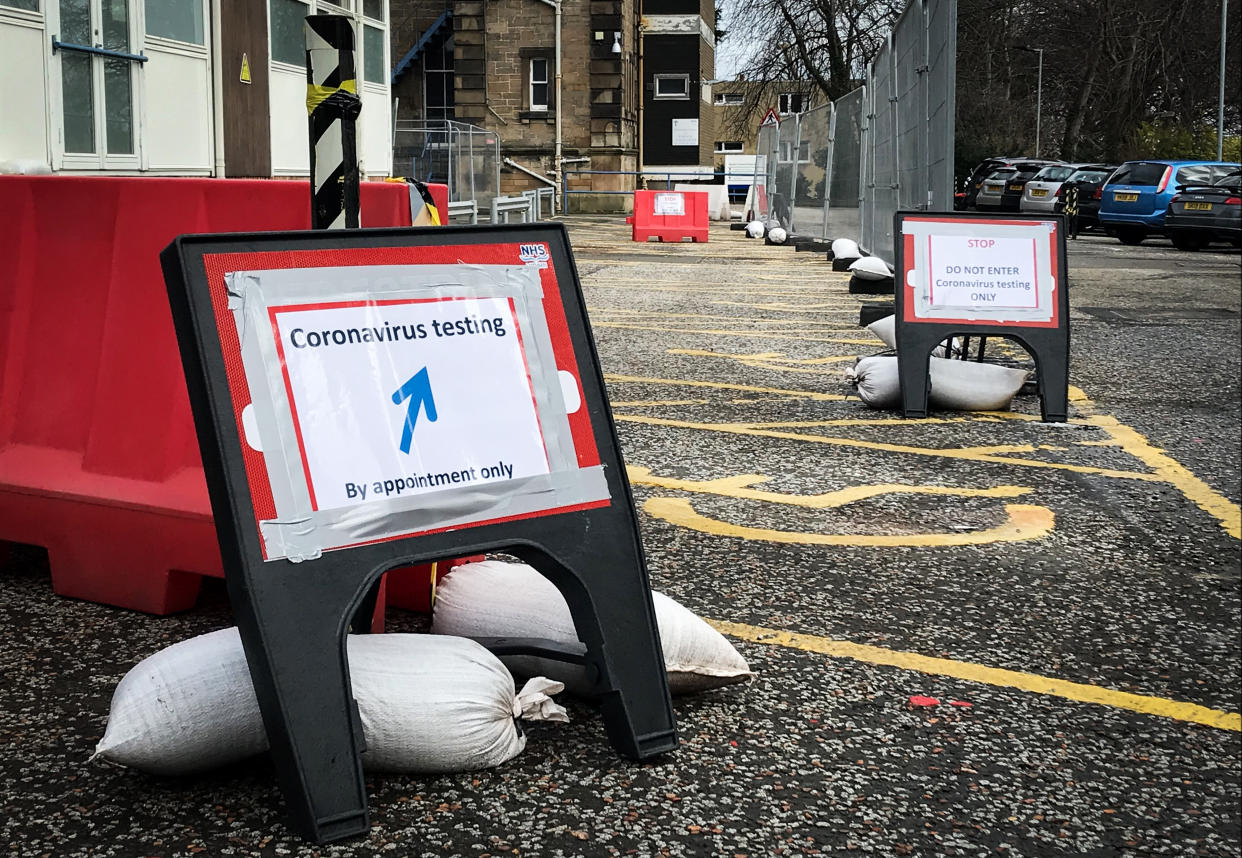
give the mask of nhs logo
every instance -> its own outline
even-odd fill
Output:
[[[520,258],[523,262],[528,264],[535,263],[546,263],[550,258],[546,244],[540,243],[538,244],[523,244],[519,245],[519,252]]]

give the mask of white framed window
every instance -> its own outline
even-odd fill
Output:
[[[730,92],[715,93],[714,102],[717,105],[735,106],[744,104],[744,96],[742,93]]]
[[[690,96],[690,74],[654,74],[653,79],[653,98],[659,100],[688,100]]]
[[[534,112],[546,112],[549,107],[550,98],[549,73],[549,60],[543,56],[530,59],[528,68],[529,80],[528,94],[529,111]]]
[[[361,64],[362,78],[365,83],[384,85],[388,83],[388,31],[384,25],[385,19],[384,0],[362,0],[361,6],[364,19],[362,27],[362,55]]]
[[[309,3],[302,0],[269,0],[270,56],[271,61],[289,64],[305,68],[306,59],[303,23],[306,16],[312,13]]]
[[[203,46],[205,42],[204,27],[204,13],[202,0],[145,0],[145,31],[147,35]]]
[[[744,145],[742,141],[715,141],[715,153],[742,153],[744,150]]]
[[[778,113],[783,115],[799,113],[803,111],[803,97],[802,93],[787,92],[779,93],[778,104]]]
[[[135,46],[141,44],[138,0],[59,0],[47,3],[47,25],[58,43],[52,54],[49,100],[54,138],[53,166],[58,169],[113,169],[140,170],[141,156],[136,117],[141,114],[141,76],[137,73],[143,59]],[[98,54],[97,49],[115,52],[121,56]]]

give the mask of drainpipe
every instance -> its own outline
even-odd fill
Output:
[[[211,52],[212,70],[212,83],[214,163],[213,175],[218,178],[226,177],[226,167],[224,146],[223,63],[221,13],[221,2],[213,2],[211,6],[212,48]]]
[[[561,45],[562,13],[560,0],[538,0],[553,8],[555,13],[554,25],[555,41],[555,94],[556,102],[555,127],[554,172],[559,195],[561,190],[559,186],[562,173],[562,116],[564,108],[562,102],[562,50]]]

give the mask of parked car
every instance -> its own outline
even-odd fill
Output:
[[[1016,175],[1016,169],[1012,166],[1001,166],[988,174],[982,181],[974,199],[974,207],[980,211],[1000,211],[1004,190],[1010,177]]]
[[[1010,161],[995,168],[984,178],[974,200],[974,207],[982,211],[1018,211],[1021,198],[1026,182],[1046,166],[1057,162],[1033,159],[1020,159]]]
[[[1017,161],[1028,159],[998,156],[986,159],[974,168],[967,179],[964,188],[964,196],[962,200],[962,208],[967,209],[975,207],[977,196],[986,178],[999,169],[1011,166]]]
[[[1024,212],[1053,212],[1058,191],[1065,180],[1074,173],[1078,165],[1064,164],[1045,166],[1026,182],[1019,203],[1020,210]]]
[[[1078,216],[1078,228],[1082,230],[1098,228],[1099,224],[1098,214],[1100,206],[1103,185],[1117,168],[1109,165],[1083,165],[1065,180],[1055,194],[1056,199],[1053,211],[1059,213],[1064,211],[1066,194],[1071,185],[1077,185],[1079,193]]]
[[[1149,234],[1162,234],[1165,215],[1179,185],[1211,184],[1239,167],[1238,163],[1224,163],[1209,161],[1144,160],[1123,163],[1103,187],[1099,216],[1100,224],[1109,234],[1117,236],[1122,243],[1133,245],[1140,244]]]
[[[1214,240],[1227,241],[1242,247],[1242,169],[1236,169],[1210,184],[1181,184],[1172,198],[1165,215],[1164,229],[1176,247],[1183,250],[1196,250]]]

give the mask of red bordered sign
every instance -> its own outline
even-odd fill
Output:
[[[554,269],[544,244],[497,243],[204,254],[203,258],[257,529],[261,533],[264,559],[306,559],[323,551],[610,505],[598,447],[583,398],[581,374]]]

